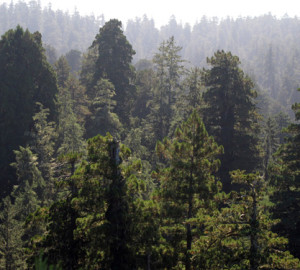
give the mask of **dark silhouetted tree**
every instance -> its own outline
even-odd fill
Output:
[[[236,169],[244,169],[250,172],[256,168],[259,164],[258,137],[258,117],[254,100],[256,96],[253,83],[249,77],[245,76],[243,71],[239,67],[240,62],[238,56],[233,56],[230,52],[226,53],[223,51],[217,51],[213,57],[207,59],[208,64],[211,65],[211,69],[204,69],[202,74],[203,82],[207,89],[204,95],[204,100],[206,105],[203,111],[204,115],[204,121],[209,133],[215,137],[216,141],[224,147],[224,154],[220,156],[221,161],[220,176],[224,190],[228,192],[231,189],[229,171]]]
[[[41,36],[38,32],[31,34],[28,30],[24,31],[19,25],[15,30],[11,30],[3,35],[0,41],[0,125],[0,146],[1,150],[0,159],[0,178],[1,194],[9,191],[16,179],[9,165],[14,160],[14,155],[13,150],[18,149],[19,145],[25,146],[30,139],[30,131],[33,126],[33,117],[38,109],[36,102],[42,103],[45,107],[49,109],[49,118],[54,121],[55,113],[55,96],[57,92],[56,80],[54,72],[46,60],[41,40]]]

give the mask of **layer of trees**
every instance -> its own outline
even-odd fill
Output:
[[[158,28],[154,20],[146,16],[127,21],[124,30],[128,39],[136,53],[133,57],[133,64],[142,59],[151,60],[162,42],[173,36],[178,45],[182,47],[180,54],[187,61],[185,65],[190,66],[206,67],[206,57],[210,57],[218,50],[230,51],[241,59],[243,69],[255,82],[258,88],[271,98],[259,105],[265,114],[286,111],[292,119],[294,114],[291,109],[292,103],[300,101],[297,91],[299,84],[299,50],[300,38],[299,33],[300,21],[298,17],[293,18],[286,16],[279,19],[270,14],[257,17],[250,17],[233,19],[229,18],[223,19],[203,17],[193,25],[177,23],[175,16],[170,18],[169,23]],[[21,2],[0,5],[0,35],[20,24],[23,28],[27,28],[32,32],[39,31],[42,35],[49,62],[53,64],[62,55],[66,55],[73,70],[76,64],[78,72],[78,56],[85,52],[92,42],[99,29],[105,22],[105,16],[81,16],[76,9],[72,14],[59,10],[55,11],[50,5],[43,9],[39,1],[32,1],[28,4]],[[101,10],[96,13],[106,12]]]
[[[140,61],[135,68],[132,63],[135,51],[123,32],[121,22],[115,19],[104,24],[84,55],[81,66],[74,72],[70,55],[61,56],[51,66],[47,61],[39,32],[31,33],[19,26],[5,33],[0,40],[0,112],[1,150],[0,267],[4,269],[51,268],[58,269],[295,269],[300,268],[299,203],[299,103],[292,105],[296,118],[291,122],[286,114],[272,115],[270,110],[262,110],[257,106],[273,101],[264,96],[251,78],[243,72],[239,58],[228,51],[218,50],[208,57],[205,68],[191,67],[182,56],[183,49],[172,35],[159,44],[151,60]]]
[[[42,34],[45,46],[48,50],[49,56],[57,57],[68,52],[73,49],[78,50],[82,52],[86,50],[90,43],[93,39],[99,28],[104,22],[103,15],[96,19],[95,16],[81,16],[77,10],[75,10],[72,15],[60,10],[54,11],[49,3],[48,7],[42,8],[41,1],[30,1],[28,4],[22,1],[11,1],[10,5],[5,3],[0,5],[0,33],[2,34],[18,25],[28,29],[32,32],[38,31]]]

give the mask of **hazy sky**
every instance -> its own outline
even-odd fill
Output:
[[[184,23],[188,22],[192,25],[204,15],[208,17],[215,17],[224,18],[228,16],[235,18],[241,16],[257,16],[271,12],[275,16],[280,17],[286,14],[292,17],[296,16],[300,16],[300,0],[209,0],[146,0],[148,1],[140,0],[40,0],[43,7],[47,6],[50,1],[54,10],[59,9],[73,13],[75,6],[81,15],[96,15],[104,14],[106,20],[113,18],[117,18],[125,23],[129,19],[133,19],[136,17],[141,17],[145,14],[150,18],[154,19],[157,27],[168,22],[171,15],[175,15],[177,21]],[[10,3],[10,0],[0,0],[0,3]],[[13,0],[14,4],[20,0]],[[24,0],[28,3],[31,0]]]

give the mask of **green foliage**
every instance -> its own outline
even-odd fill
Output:
[[[121,22],[112,19],[102,27],[88,51],[83,57],[82,68],[80,51],[72,50],[56,62],[56,48],[60,55],[73,48],[82,49],[78,34],[82,17],[75,11],[70,22],[67,13],[55,12],[49,7],[42,11],[39,3],[32,1],[29,6],[24,3],[11,4],[8,12],[5,5],[0,5],[0,30],[8,26],[6,19],[13,14],[24,23],[43,25],[44,39],[60,45],[54,48],[47,44],[47,55],[54,66],[57,78],[46,60],[39,32],[32,34],[19,27],[4,34],[0,41],[0,185],[3,200],[0,210],[0,268],[17,269],[188,269],[299,269],[299,262],[286,249],[299,257],[299,118],[299,103],[293,106],[297,120],[287,128],[289,121],[287,114],[274,114],[280,109],[298,98],[293,90],[299,79],[299,52],[294,48],[289,55],[281,52],[297,43],[298,33],[279,42],[272,29],[266,30],[270,25],[297,27],[297,19],[274,20],[271,16],[248,19],[215,21],[204,18],[193,27],[178,25],[174,17],[159,31],[155,29],[153,20],[144,19],[127,22],[128,39],[138,48],[138,56],[153,57],[153,61],[144,59],[136,64],[137,74],[131,64],[135,52],[123,32]],[[198,65],[204,65],[205,54],[221,47],[239,52],[246,70],[257,76],[257,90],[263,84],[259,103],[255,105],[254,83],[241,71],[239,58],[229,52],[219,51],[206,61],[212,68],[185,68],[190,65],[182,60],[182,55]],[[264,115],[273,117],[265,120],[259,146],[258,106]],[[240,192],[220,193],[221,185],[214,176],[220,166],[219,176],[227,192],[238,185]],[[95,19],[85,17],[85,26],[95,30]],[[36,15],[34,19],[26,20],[25,9]],[[274,157],[278,142],[283,143],[284,133],[289,135]],[[117,142],[120,137],[132,148],[133,153],[124,145]],[[252,172],[257,168],[264,169],[264,177]],[[272,44],[265,46],[269,31],[272,35]],[[160,44],[157,54],[153,49],[168,36],[173,36]],[[85,143],[82,138],[99,134]],[[80,38],[85,39],[88,31],[81,31]],[[230,172],[234,169],[239,169],[232,172],[233,186],[230,186]],[[269,189],[265,179],[269,178],[272,185]],[[199,115],[203,115],[208,133]],[[80,71],[80,83],[77,77],[76,71]],[[147,36],[140,29],[147,29]],[[88,130],[84,135],[83,125]],[[248,29],[246,35],[241,29]],[[70,31],[75,24],[76,30]]]
[[[267,89],[270,94],[271,97],[275,99],[278,94],[279,90],[278,87],[279,85],[277,81],[276,74],[276,67],[274,59],[275,59],[274,54],[274,50],[272,46],[273,45],[270,45],[266,54],[264,58],[264,65],[263,65],[265,69],[264,71],[265,77],[263,83],[264,88]]]
[[[46,260],[50,264],[58,267],[53,269],[61,269],[60,266],[64,269],[70,268],[75,269],[78,267],[81,247],[81,239],[76,240],[73,232],[76,228],[76,220],[78,216],[78,212],[72,205],[72,199],[78,195],[78,190],[73,181],[71,180],[73,175],[82,155],[75,153],[69,153],[66,155],[60,156],[57,162],[57,166],[60,170],[57,170],[57,182],[56,182],[59,195],[55,201],[48,207],[43,207],[28,217],[27,222],[27,226],[42,226],[43,230],[38,231],[31,240],[29,245],[30,257],[28,261],[31,266],[34,264],[42,267],[47,265]]]
[[[177,46],[173,36],[168,40],[162,42],[158,49],[160,51],[155,54],[153,59],[155,74],[155,79],[152,90],[152,98],[149,102],[150,113],[146,119],[146,130],[151,134],[152,140],[152,147],[154,146],[157,140],[161,140],[171,132],[171,134],[174,132],[177,121],[172,125],[173,127],[172,131],[170,130],[172,121],[176,111],[175,104],[176,99],[178,96],[181,89],[180,83],[180,79],[184,72],[183,61],[179,53],[180,53],[181,47]]]
[[[149,104],[151,101],[153,93],[152,92],[152,88],[154,87],[155,81],[155,73],[153,69],[149,68],[150,69],[145,69],[138,71],[137,72],[135,82],[137,89],[137,97],[134,105],[133,116],[137,116],[139,120],[143,119],[147,118],[146,117],[150,112]],[[152,64],[153,63],[149,61],[151,66]]]
[[[71,69],[71,71],[74,75],[75,74],[80,71],[81,68],[82,54],[80,51],[72,49],[68,52],[67,52],[65,56]]]
[[[54,67],[55,65],[55,69],[57,76],[57,82],[59,87],[65,87],[66,82],[70,75],[70,67],[66,58],[67,57],[62,56],[55,62]]]
[[[45,204],[49,204],[54,199],[55,195],[53,174],[54,174],[53,166],[55,149],[55,143],[57,136],[55,123],[51,121],[48,123],[49,109],[44,107],[42,103],[35,104],[41,109],[33,116],[34,126],[31,135],[32,138],[30,142],[30,146],[34,154],[36,154],[38,158],[38,168],[41,172],[43,178],[46,184],[46,189],[44,192],[45,196],[44,201]]]
[[[207,56],[219,49],[229,50],[243,58],[243,66],[256,80],[260,88],[265,89],[266,93],[276,97],[277,104],[268,108],[269,113],[276,113],[280,110],[289,111],[290,104],[298,101],[296,89],[299,85],[299,52],[298,48],[299,38],[298,30],[299,26],[299,18],[285,16],[277,18],[271,14],[266,14],[261,16],[233,19],[228,17],[224,19],[202,17],[198,22],[193,25],[179,23],[173,16],[170,21],[159,29],[155,25],[155,21],[144,16],[127,22],[124,33],[137,52],[134,58],[134,62],[144,59],[151,59],[161,41],[173,36],[183,48],[181,54],[183,58],[188,60],[192,65],[205,66]],[[84,52],[94,38],[100,26],[104,25],[104,17],[81,16],[76,10],[75,14],[54,10],[49,6],[42,8],[40,2],[31,0],[29,4],[22,2],[8,4],[4,3],[0,6],[1,14],[0,35],[9,29],[14,28],[19,24],[31,31],[38,31],[42,33],[44,44],[49,44],[48,48],[55,48],[58,56],[75,49]],[[58,59],[51,57],[48,62],[53,63]],[[54,53],[48,50],[49,55]]]
[[[243,59],[243,68],[255,81],[258,87],[268,96],[275,98],[269,98],[270,104],[266,107],[260,107],[260,111],[265,111],[267,115],[277,113],[280,111],[290,112],[290,104],[300,101],[296,90],[299,85],[299,54],[298,45],[300,36],[297,31],[300,22],[298,18],[292,18],[288,16],[277,18],[271,14],[266,14],[261,16],[234,19],[229,17],[224,19],[202,17],[198,22],[193,25],[178,23],[174,17],[170,18],[169,22],[158,30],[153,26],[153,22],[147,18],[138,18],[129,21],[125,32],[129,40],[133,45],[137,53],[136,61],[143,59],[151,59],[154,54],[155,49],[161,41],[174,36],[179,45],[183,47],[181,52],[181,56],[194,66],[201,67],[206,67],[206,57],[216,51],[221,49],[229,51]]]
[[[84,130],[82,126],[87,115],[89,114],[87,98],[85,94],[85,89],[81,86],[76,78],[70,72],[71,69],[66,58],[62,56],[55,64],[55,67],[58,81],[59,89],[57,97],[58,125],[57,131],[58,133],[58,147],[57,151],[58,155],[65,154],[69,152],[82,152],[84,149],[84,142],[83,140]]]
[[[43,257],[41,254],[39,257],[35,259],[35,268],[33,269],[38,270],[59,270],[62,269],[58,266],[48,265],[47,260],[48,259],[43,259]]]
[[[87,128],[89,131],[88,136],[91,137],[95,136],[98,134],[105,135],[108,131],[115,136],[119,136],[122,126],[118,116],[113,111],[117,104],[115,100],[113,99],[115,95],[115,89],[113,84],[109,80],[105,79],[100,79],[94,87],[93,92],[90,109],[91,115],[86,124]]]
[[[68,82],[70,77],[66,81],[65,87],[60,87],[57,99],[58,115],[58,142],[59,146],[57,152],[59,155],[68,153],[69,152],[75,153],[83,152],[85,147],[83,139],[84,131],[78,122],[75,114],[73,110],[74,102],[71,97],[71,89],[68,88],[69,84]]]
[[[123,145],[118,144],[109,133],[106,137],[98,136],[88,140],[87,150],[88,150],[87,160],[82,162],[73,175],[76,157],[66,157],[71,166],[71,175],[64,177],[67,173],[62,173],[61,186],[68,191],[62,199],[58,200],[50,207],[46,216],[47,230],[35,253],[41,250],[50,263],[55,265],[60,261],[63,268],[71,268],[95,269],[99,268],[112,269],[132,269],[137,265],[141,265],[142,269],[146,265],[148,256],[152,254],[156,259],[155,246],[157,230],[154,226],[158,224],[151,219],[151,211],[155,212],[156,206],[149,201],[143,201],[142,196],[146,189],[145,183],[137,178],[141,169],[141,162],[128,159],[131,151]],[[152,237],[146,240],[147,232],[151,232]]]
[[[185,81],[185,89],[187,89],[187,93],[183,97],[186,102],[185,106],[184,106],[183,110],[185,114],[189,114],[195,109],[200,113],[202,108],[204,107],[202,95],[204,91],[204,88],[202,84],[201,77],[201,71],[200,69],[196,67],[191,69]]]
[[[34,127],[31,134],[32,138],[31,145],[32,150],[37,154],[38,158],[39,165],[41,169],[44,179],[50,179],[51,175],[50,163],[54,153],[54,148],[56,136],[55,129],[55,122],[48,122],[49,110],[48,108],[44,108],[43,104],[37,103],[39,107],[39,111],[33,116],[34,123]]]
[[[69,268],[77,269],[80,259],[80,252],[82,241],[79,239],[75,239],[74,235],[74,231],[76,228],[76,219],[78,216],[78,212],[72,207],[71,202],[72,197],[68,197],[67,199],[63,199],[52,204],[49,209],[49,213],[46,220],[47,222],[47,226],[45,236],[43,240],[40,245],[43,249],[44,254],[50,263],[56,264],[60,264],[64,269]],[[77,194],[73,194],[74,197]]]
[[[7,205],[12,211],[12,217],[14,226],[14,230],[11,235],[18,243],[18,249],[13,251],[17,254],[17,259],[22,261],[18,269],[25,269],[27,260],[29,256],[28,247],[32,237],[39,233],[43,232],[42,226],[37,226],[25,225],[27,218],[41,206],[45,203],[45,182],[38,168],[37,156],[32,153],[29,147],[24,148],[20,146],[20,149],[14,151],[17,161],[11,164],[16,169],[17,179],[17,185],[15,185],[11,196],[13,200],[13,204]]]
[[[266,122],[265,123],[263,130],[263,142],[262,146],[264,151],[263,163],[264,169],[264,173],[267,180],[268,178],[268,167],[270,162],[271,164],[273,155],[276,151],[279,145],[279,137],[277,133],[277,128],[275,120],[272,118],[268,118]]]
[[[93,89],[95,82],[94,74],[95,74],[96,65],[98,54],[98,46],[94,46],[89,48],[85,54],[83,55],[82,66],[80,73],[80,80],[81,84],[86,88],[87,97],[88,96],[92,98],[94,93],[93,90],[95,89]]]
[[[112,19],[106,23],[100,30],[94,41],[92,46],[97,48],[98,51],[94,73],[94,87],[100,79],[108,79],[114,86],[116,95],[115,99],[117,103],[114,112],[121,118],[122,122],[128,124],[132,105],[136,90],[134,85],[132,84],[134,77],[134,70],[131,64],[132,58],[135,53],[131,45],[127,40],[121,28],[122,26],[121,22],[115,19]]]
[[[105,137],[98,136],[88,140],[88,163],[83,163],[81,169],[80,167],[74,177],[80,184],[79,197],[73,200],[75,208],[79,210],[79,217],[77,220],[77,227],[75,232],[76,238],[82,239],[84,243],[82,246],[84,253],[83,262],[90,267],[101,267],[113,269],[118,269],[121,264],[123,269],[131,269],[132,258],[128,248],[128,241],[130,241],[130,229],[131,223],[128,217],[128,198],[126,198],[126,183],[121,173],[119,166],[121,159],[125,159],[127,154],[128,150],[121,147],[120,157],[117,144],[109,134]],[[89,244],[90,240],[94,243],[91,247]]]
[[[195,110],[185,123],[176,129],[174,138],[172,140],[165,138],[163,142],[158,142],[156,147],[158,155],[168,161],[169,167],[161,170],[153,176],[160,182],[158,194],[161,207],[162,222],[161,227],[162,233],[168,244],[169,242],[169,251],[172,257],[171,261],[171,265],[185,264],[186,269],[191,269],[190,252],[195,238],[200,229],[195,221],[195,219],[199,211],[205,211],[213,207],[212,199],[214,195],[218,190],[218,185],[214,179],[213,173],[217,171],[220,163],[216,156],[222,153],[222,147],[220,147],[214,142],[213,138],[208,135],[203,123]]]
[[[18,180],[18,188],[24,188],[25,183],[27,180],[30,185],[31,186],[37,190],[41,190],[45,185],[44,179],[42,177],[41,173],[38,168],[38,161],[37,163],[38,158],[37,155],[33,154],[29,147],[23,148],[25,147],[20,146],[20,150],[16,150],[14,151],[16,158],[16,162],[15,162],[10,165],[16,169],[16,173]]]
[[[299,266],[299,260],[294,258],[286,249],[287,239],[279,236],[271,230],[272,226],[278,222],[278,220],[271,220],[269,212],[270,204],[268,200],[268,189],[263,177],[256,173],[247,174],[243,171],[238,170],[231,173],[233,182],[246,187],[238,193],[233,191],[230,195],[218,197],[227,205],[219,211],[216,211],[210,216],[202,220],[205,228],[203,236],[196,242],[195,247],[192,251],[195,269],[248,269],[252,270],[261,269],[297,269]]]
[[[145,134],[143,134],[143,130],[141,128],[137,128],[135,129],[131,129],[131,130],[128,134],[124,142],[125,144],[129,146],[132,151],[134,156],[143,160],[144,161],[149,162],[150,156],[150,154],[148,150],[143,144],[143,139]]]
[[[273,212],[274,218],[280,218],[281,221],[276,228],[276,231],[289,239],[289,248],[291,252],[299,258],[300,256],[299,249],[300,243],[299,230],[300,222],[299,218],[300,182],[300,130],[300,126],[298,122],[300,118],[300,108],[299,103],[295,103],[292,107],[295,113],[296,122],[289,125],[285,131],[291,136],[286,139],[286,144],[281,145],[276,155],[277,158],[275,164],[270,169],[271,182],[275,190],[272,200],[276,203]]]
[[[249,77],[245,76],[243,72],[239,67],[240,62],[238,56],[233,56],[230,52],[226,53],[223,51],[217,51],[212,58],[207,59],[208,64],[212,65],[211,69],[204,69],[202,76],[203,82],[208,89],[204,94],[204,99],[206,106],[203,111],[204,115],[204,121],[210,134],[214,135],[216,141],[224,147],[224,154],[220,157],[221,161],[220,176],[223,183],[224,190],[228,192],[231,188],[230,183],[229,171],[236,169],[244,169],[250,172],[258,166],[259,157],[258,144],[258,117],[254,100],[256,93],[253,89],[253,83]]]
[[[80,81],[75,77],[71,75],[68,79],[66,83],[66,88],[70,94],[72,102],[72,109],[76,117],[77,122],[83,127],[86,121],[86,118],[91,114],[88,107],[89,107],[89,101],[86,92],[86,88],[80,84]]]
[[[94,16],[80,16],[77,11],[73,14],[59,10],[53,10],[51,6],[46,3],[42,3],[39,1],[34,0],[29,2],[22,1],[18,2],[13,2],[9,4],[1,3],[0,8],[2,16],[0,26],[0,33],[1,35],[9,29],[14,28],[19,25],[32,31],[37,31],[41,32],[45,43],[50,45],[56,49],[58,55],[64,54],[72,49],[83,51],[87,48],[97,32],[99,25],[103,25],[104,21],[103,16],[96,17]]]
[[[24,255],[22,247],[23,246],[23,242],[21,238],[23,231],[21,223],[16,220],[16,217],[18,209],[13,205],[9,196],[8,196],[3,199],[1,204],[0,221],[0,265],[1,269],[25,269]]]
[[[277,128],[278,130],[276,131],[280,133],[278,135],[279,139],[279,143],[282,144],[284,143],[285,137],[287,137],[286,129],[289,125],[291,122],[291,121],[290,117],[286,114],[282,112],[281,112],[274,116],[275,120],[275,121],[278,127]]]
[[[14,186],[13,196],[15,197],[15,204],[18,205],[18,211],[20,212],[19,219],[25,221],[26,217],[37,209],[40,204],[44,202],[45,196],[44,192],[45,186],[45,182],[39,169],[38,168],[37,156],[32,153],[29,147],[24,148],[20,146],[20,150],[15,150],[14,152],[16,156],[16,161],[10,165],[15,168],[18,180],[18,185]]]
[[[254,174],[244,174],[244,172],[238,171],[233,171],[231,175],[234,183],[245,185],[247,189],[246,191],[242,191],[240,194],[243,199],[242,206],[244,203],[244,214],[243,219],[245,219],[246,226],[245,235],[249,237],[250,242],[248,258],[250,269],[258,269],[259,267],[272,268],[270,269],[279,268],[283,268],[290,269],[299,267],[299,260],[293,258],[288,252],[284,252],[285,246],[287,243],[287,239],[278,236],[271,231],[272,226],[278,222],[269,218],[268,205],[265,204],[267,188],[263,178],[258,175],[258,173]],[[279,249],[283,252],[278,252]]]
[[[50,66],[47,62],[41,40],[41,36],[38,32],[31,34],[28,30],[24,31],[19,25],[15,30],[10,30],[1,37],[0,44],[0,107],[1,115],[0,119],[1,141],[0,147],[1,149],[0,162],[1,180],[0,178],[1,188],[1,193],[9,191],[15,182],[14,173],[9,169],[9,165],[13,160],[14,157],[13,150],[17,149],[19,145],[25,146],[30,141],[30,130],[33,125],[33,117],[37,110],[36,102],[43,103],[45,107],[49,110],[48,114],[52,121],[55,115],[55,104],[54,102],[57,89],[55,76]]]

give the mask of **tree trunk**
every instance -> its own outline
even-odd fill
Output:
[[[191,268],[190,252],[192,244],[192,240],[191,225],[188,223],[187,222],[186,229],[186,239],[187,243],[186,248],[186,270],[190,270]],[[188,212],[187,219],[190,219],[192,216],[193,198],[193,192],[192,188],[193,182],[193,171],[194,157],[192,157],[191,162],[190,177],[189,181],[189,185]]]
[[[257,270],[259,265],[258,250],[258,246],[257,233],[258,229],[257,212],[257,204],[255,187],[253,187],[252,189],[253,194],[252,199],[253,197],[252,210],[252,214],[250,226],[251,226],[250,237],[251,244],[250,251],[250,270]]]

